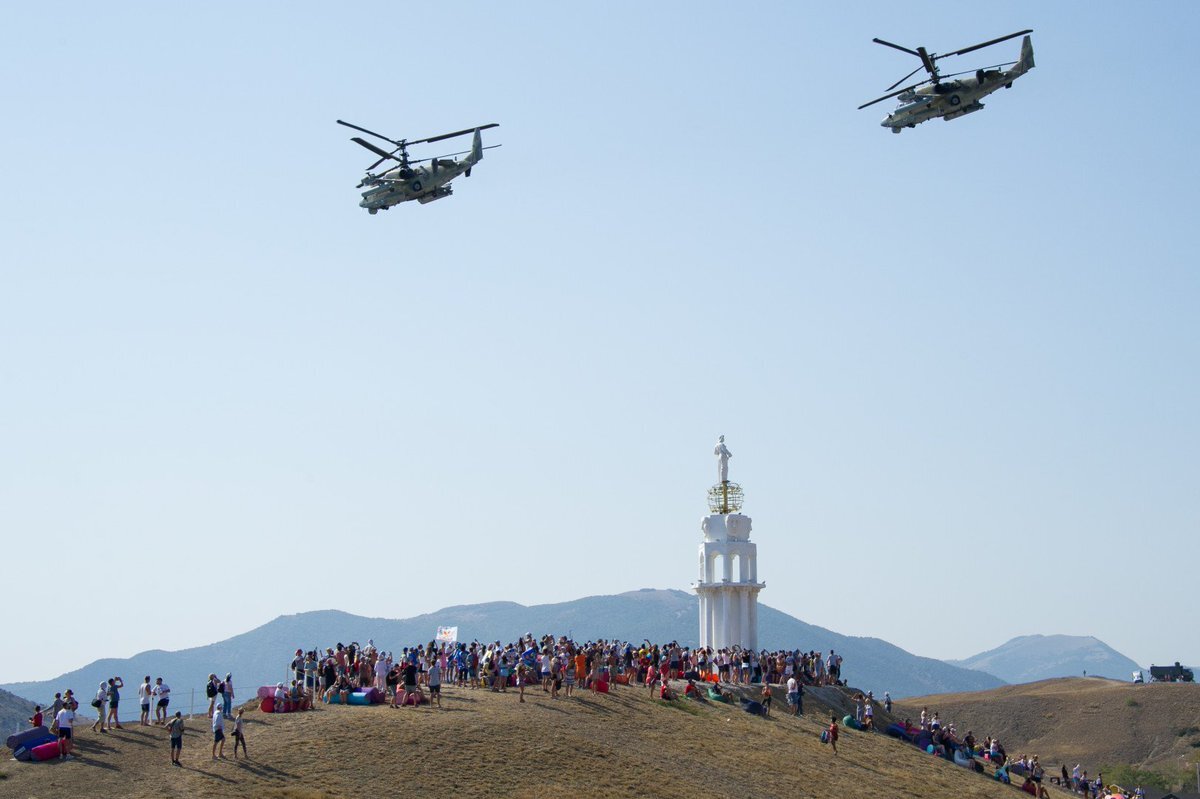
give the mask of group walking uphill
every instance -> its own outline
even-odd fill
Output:
[[[662,699],[676,698],[670,680],[688,680],[683,695],[699,695],[698,682],[719,688],[722,682],[735,685],[787,685],[789,710],[801,713],[803,686],[842,685],[841,656],[831,649],[828,656],[816,651],[689,648],[675,642],[661,643],[603,640],[578,643],[564,636],[526,634],[513,642],[430,642],[403,647],[399,653],[379,648],[370,638],[364,646],[355,641],[324,648],[297,648],[290,663],[291,680],[260,688],[261,710],[275,713],[308,710],[316,703],[358,705],[387,703],[395,708],[427,704],[441,706],[442,685],[507,693],[511,688],[522,703],[527,689],[539,687],[553,699],[572,696],[576,689],[606,694],[613,685],[643,684]],[[770,690],[763,689],[759,709],[769,714]]]

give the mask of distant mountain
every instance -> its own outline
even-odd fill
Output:
[[[28,727],[28,720],[34,712],[34,703],[6,691],[0,689],[0,730],[3,734],[0,738],[5,738],[10,734],[20,729]]]
[[[1142,669],[1136,662],[1114,650],[1095,637],[1058,635],[1030,635],[1015,638],[996,648],[963,660],[948,660],[951,665],[978,670],[995,676],[1008,683],[1025,683],[1060,677],[1099,676],[1125,681],[1131,680],[1132,671]]]
[[[41,702],[67,687],[88,698],[103,678],[123,676],[130,696],[145,675],[160,676],[172,687],[176,705],[190,701],[193,693],[203,701],[202,687],[209,673],[232,672],[235,694],[248,697],[250,688],[287,678],[287,666],[296,648],[308,649],[371,639],[380,647],[397,651],[406,645],[428,643],[439,626],[458,626],[460,640],[511,641],[527,632],[569,634],[576,640],[614,639],[667,641],[696,646],[698,631],[698,601],[695,595],[676,590],[645,589],[616,595],[594,596],[568,602],[527,607],[510,601],[452,607],[404,620],[361,617],[331,609],[280,617],[252,631],[206,646],[172,652],[151,650],[123,660],[103,659],[51,680],[8,684],[4,688]],[[880,639],[849,637],[804,622],[772,608],[759,605],[760,646],[768,648],[834,649],[844,656],[843,674],[854,686],[880,694],[886,690],[896,697],[942,692],[981,690],[1003,684],[993,676],[913,655]]]

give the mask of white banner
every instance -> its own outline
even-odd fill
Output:
[[[458,626],[450,627],[438,626],[435,640],[448,643],[456,643],[458,638]]]

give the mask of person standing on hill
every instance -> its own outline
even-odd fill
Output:
[[[153,695],[156,699],[155,722],[165,724],[167,723],[167,709],[169,705],[170,697],[170,687],[164,683],[161,677],[157,677],[155,683],[153,690]]]
[[[427,683],[430,695],[429,700],[431,710],[435,700],[439,708],[441,708],[441,688],[443,676],[442,667],[440,661],[436,658],[431,661],[427,674]]]
[[[248,759],[244,731],[243,715],[244,709],[239,707],[234,722],[233,734],[234,740],[234,759],[238,759],[238,747],[241,746],[244,758]]]
[[[884,708],[886,713],[891,714],[892,710],[892,701],[889,692],[885,691],[884,698]]]
[[[212,715],[213,745],[212,748],[212,760],[224,759],[223,750],[225,738],[224,731],[224,720],[222,708],[214,708]]]
[[[107,690],[108,708],[108,723],[109,729],[122,729],[118,716],[118,708],[120,696],[119,690],[124,687],[123,680],[119,677],[114,677],[107,681],[108,686]]]
[[[140,720],[140,726],[150,726],[149,717],[153,688],[151,684],[151,677],[146,675],[143,684],[139,685],[138,690],[138,696],[141,713]]]
[[[177,711],[172,719],[165,723],[170,735],[171,757],[171,763],[175,766],[182,766],[179,761],[182,745],[182,738],[184,730],[184,722],[181,715],[181,712]]]
[[[74,710],[69,703],[64,705],[55,716],[55,723],[58,739],[60,760],[73,759],[73,726],[76,718]]]
[[[803,685],[793,676],[788,678],[787,687],[788,691],[787,698],[788,703],[792,708],[793,715],[803,715],[802,705],[803,697]]]
[[[103,733],[107,731],[105,727],[107,707],[108,689],[108,682],[101,682],[95,697],[90,704],[97,712],[97,719],[92,728],[93,731],[98,730]]]
[[[221,694],[223,706],[223,714],[226,719],[232,719],[232,703],[234,696],[231,673],[227,673],[225,678],[221,685]],[[300,679],[303,678],[302,672]]]
[[[216,699],[219,693],[219,682],[215,673],[210,673],[205,689],[206,696],[210,701],[208,709],[208,715],[211,716],[214,710]]]
[[[833,751],[834,755],[838,755],[837,747],[837,743],[839,732],[836,716],[831,716],[831,722],[827,731],[828,739]]]

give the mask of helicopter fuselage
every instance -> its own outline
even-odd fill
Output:
[[[937,82],[898,95],[899,105],[880,124],[898,134],[906,127],[910,128],[930,119],[940,117],[948,121],[984,109],[982,98],[1002,88],[1011,87],[1013,81],[1023,75],[1034,66],[1033,51],[1030,37],[1026,36],[1023,42],[1020,58],[1011,69],[980,69],[972,76]]]

